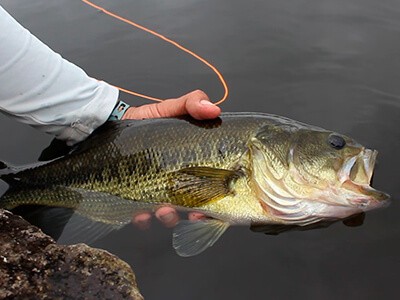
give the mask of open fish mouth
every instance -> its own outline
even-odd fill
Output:
[[[370,184],[372,177],[375,165],[378,152],[376,150],[364,149],[360,154],[355,160],[350,172],[349,177],[353,182],[361,184]]]
[[[349,191],[347,199],[353,206],[356,206],[364,210],[368,210],[384,206],[388,204],[389,195],[373,188],[370,185],[372,178],[378,152],[375,150],[363,149],[360,154],[349,159],[344,166],[341,172],[342,187]]]

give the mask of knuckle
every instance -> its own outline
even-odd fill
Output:
[[[152,115],[156,118],[160,118],[163,117],[164,114],[163,113],[162,108],[160,104],[161,103],[157,103],[152,105],[151,106]]]
[[[194,90],[191,94],[194,96],[201,98],[205,97],[208,98],[204,91],[200,90],[201,89],[198,89]]]

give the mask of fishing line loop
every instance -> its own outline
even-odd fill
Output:
[[[223,76],[218,69],[205,59],[187,48],[163,35],[152,30],[144,26],[127,19],[112,12],[88,0],[80,0],[90,6],[112,17],[113,18],[121,21],[135,27],[161,39],[183,51],[205,64],[207,66],[216,74],[224,89],[224,94],[222,98],[213,104],[218,105],[225,101],[228,97],[229,91],[227,84]],[[160,102],[165,100],[158,98],[150,96],[136,92],[118,86],[114,86],[121,91],[128,94],[150,100]]]

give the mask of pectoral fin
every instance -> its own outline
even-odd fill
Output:
[[[183,257],[188,257],[196,255],[202,252],[213,245],[226,230],[229,226],[229,223],[214,219],[205,219],[207,220],[191,221],[186,220],[180,222],[175,226],[173,234],[173,248],[176,250],[177,254]]]
[[[200,206],[211,201],[215,201],[233,193],[232,183],[241,176],[240,172],[236,171],[206,167],[192,167],[180,170],[175,173],[172,180],[171,179],[169,189],[170,197],[174,198],[174,204],[189,207],[195,207]]]

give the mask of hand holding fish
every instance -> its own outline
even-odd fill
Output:
[[[162,102],[135,107],[130,107],[126,112],[122,119],[142,119],[166,117],[176,117],[188,114],[194,118],[200,120],[217,118],[221,112],[220,108],[209,101],[209,97],[201,90],[196,90],[175,99],[168,99]],[[174,227],[179,220],[178,214],[175,209],[167,206],[163,206],[158,209],[155,214],[156,218],[160,220],[167,227]],[[133,215],[132,222],[141,228],[146,228],[150,225],[151,213],[142,213],[134,216]],[[204,215],[195,212],[189,213],[188,218],[191,220],[196,220],[204,217]]]
[[[155,118],[176,117],[188,114],[192,117],[198,120],[217,118],[220,115],[221,111],[219,107],[210,102],[208,96],[203,92],[199,90],[196,90],[175,99],[168,99],[164,101],[153,104],[149,104],[137,107],[130,107],[125,114],[122,119],[148,119]]]

